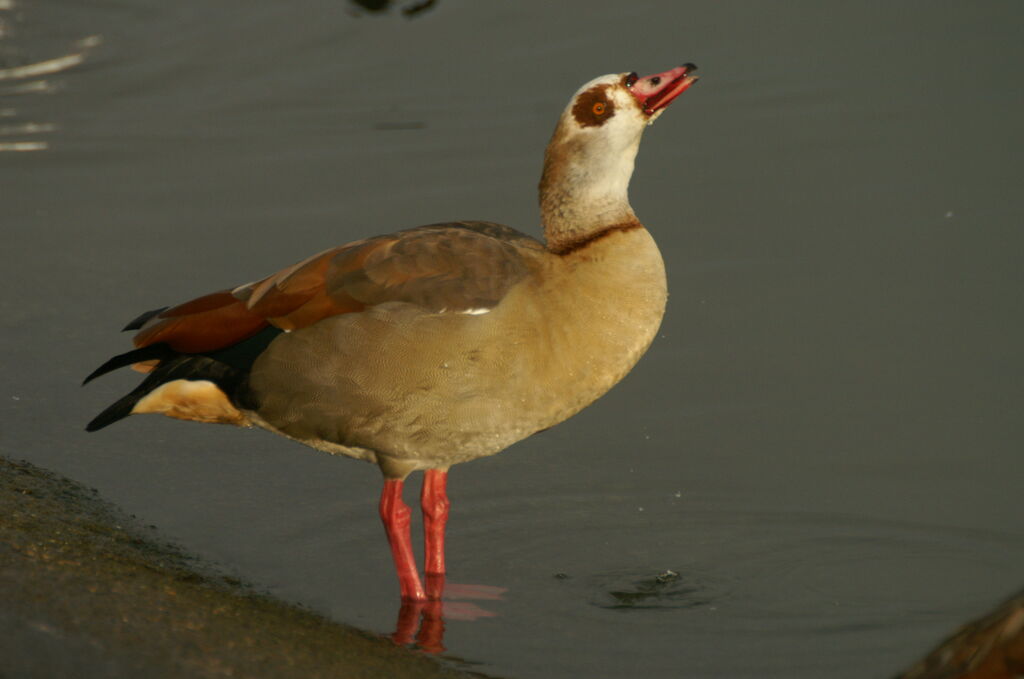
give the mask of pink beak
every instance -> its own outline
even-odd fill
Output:
[[[625,85],[637,100],[646,115],[651,115],[666,107],[680,94],[691,86],[699,78],[692,74],[697,68],[694,64],[688,63],[665,72],[640,78],[634,73],[627,76]]]

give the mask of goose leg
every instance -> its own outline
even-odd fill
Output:
[[[426,595],[416,567],[410,537],[410,523],[411,511],[402,499],[403,479],[385,479],[380,501],[379,510],[386,531],[399,581],[402,599],[409,601],[426,601]]]
[[[447,470],[429,469],[425,471],[421,494],[421,506],[424,522],[425,558],[425,574],[430,575],[441,575],[445,573],[444,533],[449,514],[450,502],[446,493]]]

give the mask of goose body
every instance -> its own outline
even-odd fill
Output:
[[[660,322],[666,301],[665,275],[656,246],[646,231],[637,227],[633,232],[616,232],[583,251],[559,257],[531,242],[504,247],[497,256],[523,269],[492,306],[474,306],[456,311],[427,311],[420,305],[402,301],[385,302],[363,313],[336,315],[301,331],[280,335],[253,363],[249,385],[259,408],[244,414],[253,423],[321,449],[374,461],[390,476],[403,477],[412,470],[445,467],[498,452],[537,431],[559,423],[598,398],[625,375],[649,345]],[[449,225],[438,232],[420,232],[432,239],[449,240]],[[627,248],[631,257],[606,259],[608,252]]]
[[[182,419],[260,427],[324,451],[377,463],[386,478],[380,509],[391,544],[403,598],[417,600],[440,594],[423,590],[409,544],[409,510],[401,500],[402,482],[413,471],[426,470],[422,502],[426,532],[426,573],[444,574],[443,533],[447,517],[446,474],[452,465],[496,453],[536,432],[558,424],[599,398],[630,371],[652,342],[664,313],[667,294],[664,266],[656,244],[630,208],[627,191],[642,132],[672,100],[696,80],[689,65],[644,78],[631,74],[604,75],[579,88],[562,114],[546,153],[539,196],[546,243],[488,221],[429,225],[359,241],[323,252],[264,279],[142,315],[126,328],[136,330],[135,350],[113,357],[85,380],[129,364],[150,373],[140,386],[102,412],[87,428],[94,431],[130,414],[159,413]]]

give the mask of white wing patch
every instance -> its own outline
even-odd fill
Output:
[[[453,310],[446,307],[439,310],[437,313],[455,313],[469,315],[482,315],[490,312],[493,309],[485,307]]]

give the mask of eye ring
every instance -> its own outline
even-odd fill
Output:
[[[603,115],[606,111],[606,106],[604,102],[597,102],[593,104],[592,110],[594,114],[599,116]]]

